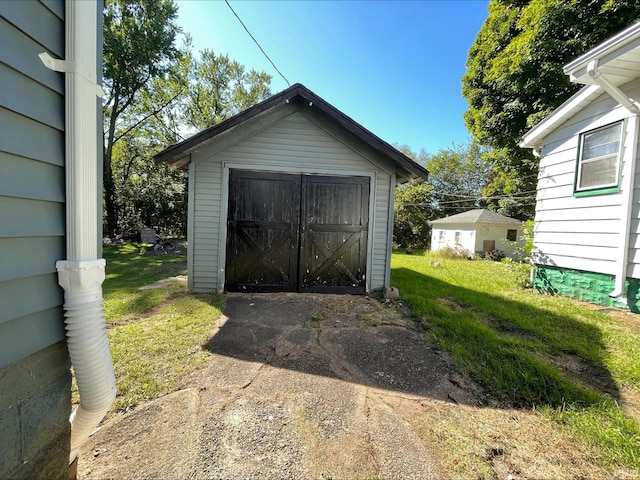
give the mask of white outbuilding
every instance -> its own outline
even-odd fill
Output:
[[[429,222],[432,227],[431,240],[431,250],[436,251],[445,247],[451,247],[482,255],[488,252],[501,251],[508,257],[516,256],[516,245],[523,243],[522,236],[522,221],[484,209],[476,209]]]

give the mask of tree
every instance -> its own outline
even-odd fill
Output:
[[[229,59],[228,55],[216,55],[212,50],[205,50],[201,52],[199,60],[194,61],[191,71],[187,98],[183,107],[183,115],[186,124],[199,131],[214,125],[271,96],[270,87],[271,75],[253,70],[246,72],[244,66],[233,60]]]
[[[635,0],[601,0],[579,1],[551,0],[492,0],[489,6],[489,14],[468,54],[467,71],[463,78],[463,96],[468,100],[469,108],[465,115],[465,123],[476,140],[491,149],[485,153],[486,160],[493,165],[489,183],[484,192],[487,197],[501,197],[490,202],[490,206],[502,213],[524,219],[533,215],[533,203],[524,206],[522,202],[513,201],[513,194],[535,190],[537,174],[537,162],[529,150],[519,149],[518,144],[523,134],[580,88],[569,82],[561,67],[618,31],[640,18],[640,4]]]
[[[104,61],[103,82],[106,93],[104,105],[104,133],[103,172],[105,211],[105,233],[112,236],[118,228],[117,197],[112,164],[115,146],[161,110],[165,109],[175,98],[166,99],[166,104],[156,106],[156,110],[146,111],[137,108],[134,115],[132,108],[140,98],[143,92],[148,91],[156,79],[169,75],[183,53],[174,45],[180,30],[175,22],[177,17],[177,7],[172,0],[106,0],[104,8]]]
[[[430,228],[427,222],[436,218],[433,208],[432,187],[422,179],[417,179],[395,188],[393,242],[406,247],[424,248],[428,247],[430,238]],[[423,149],[418,154],[408,146],[395,144],[394,147],[425,168],[430,157]]]
[[[482,190],[486,186],[488,173],[492,167],[483,158],[483,149],[476,143],[466,146],[457,146],[439,151],[428,160],[427,167],[430,173],[428,182],[433,188],[434,203],[440,214],[445,215],[452,215],[476,208],[484,207],[486,204],[482,197]]]
[[[427,222],[437,218],[433,207],[432,186],[422,179],[417,179],[395,188],[393,239],[396,244],[416,248],[428,248],[430,239],[430,227]]]
[[[109,235],[136,231],[142,226],[152,226],[169,235],[184,234],[186,229],[187,183],[184,172],[171,170],[165,165],[154,165],[152,158],[160,149],[182,140],[187,135],[211,126],[269,96],[271,75],[253,70],[247,72],[244,66],[224,55],[218,56],[207,49],[195,60],[190,52],[190,40],[187,35],[182,50],[175,45],[181,30],[176,25],[177,7],[172,0],[107,0],[104,9],[104,84],[107,94],[104,106],[104,167],[105,233]]]

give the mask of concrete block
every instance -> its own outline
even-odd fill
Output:
[[[397,300],[399,297],[399,292],[397,288],[395,287],[387,287],[389,288],[385,288],[384,295],[385,300]]]
[[[0,391],[0,459],[0,478],[59,479],[67,479],[70,444],[70,430],[69,417],[71,410],[71,402],[70,398],[71,382],[70,366],[65,342],[61,342],[19,361],[0,369],[0,377],[3,387]]]

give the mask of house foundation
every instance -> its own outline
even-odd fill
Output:
[[[615,277],[611,275],[556,267],[537,265],[535,269],[533,287],[538,292],[564,296],[603,306],[626,309],[636,313],[640,312],[640,279],[628,278],[625,284],[625,296],[627,300],[626,304],[618,298],[613,298],[608,295],[614,290],[615,282]]]
[[[0,449],[0,478],[17,478],[65,480],[68,478],[68,464],[70,445],[70,425],[68,420],[71,412],[71,382],[70,363],[66,343],[62,341],[0,369],[0,383],[8,388],[0,388],[0,437],[4,446]]]

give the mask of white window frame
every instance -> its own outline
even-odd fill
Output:
[[[580,133],[579,140],[574,192],[578,193],[594,191],[619,187],[621,156],[623,148],[624,128],[624,120],[620,120],[597,128]],[[618,142],[618,150],[615,154],[616,160],[615,165],[615,180],[611,182],[581,187],[580,185],[582,177],[583,165],[603,160],[614,155],[614,154],[608,154],[586,159],[583,158],[585,137],[590,134],[610,128],[620,128],[620,136]]]

